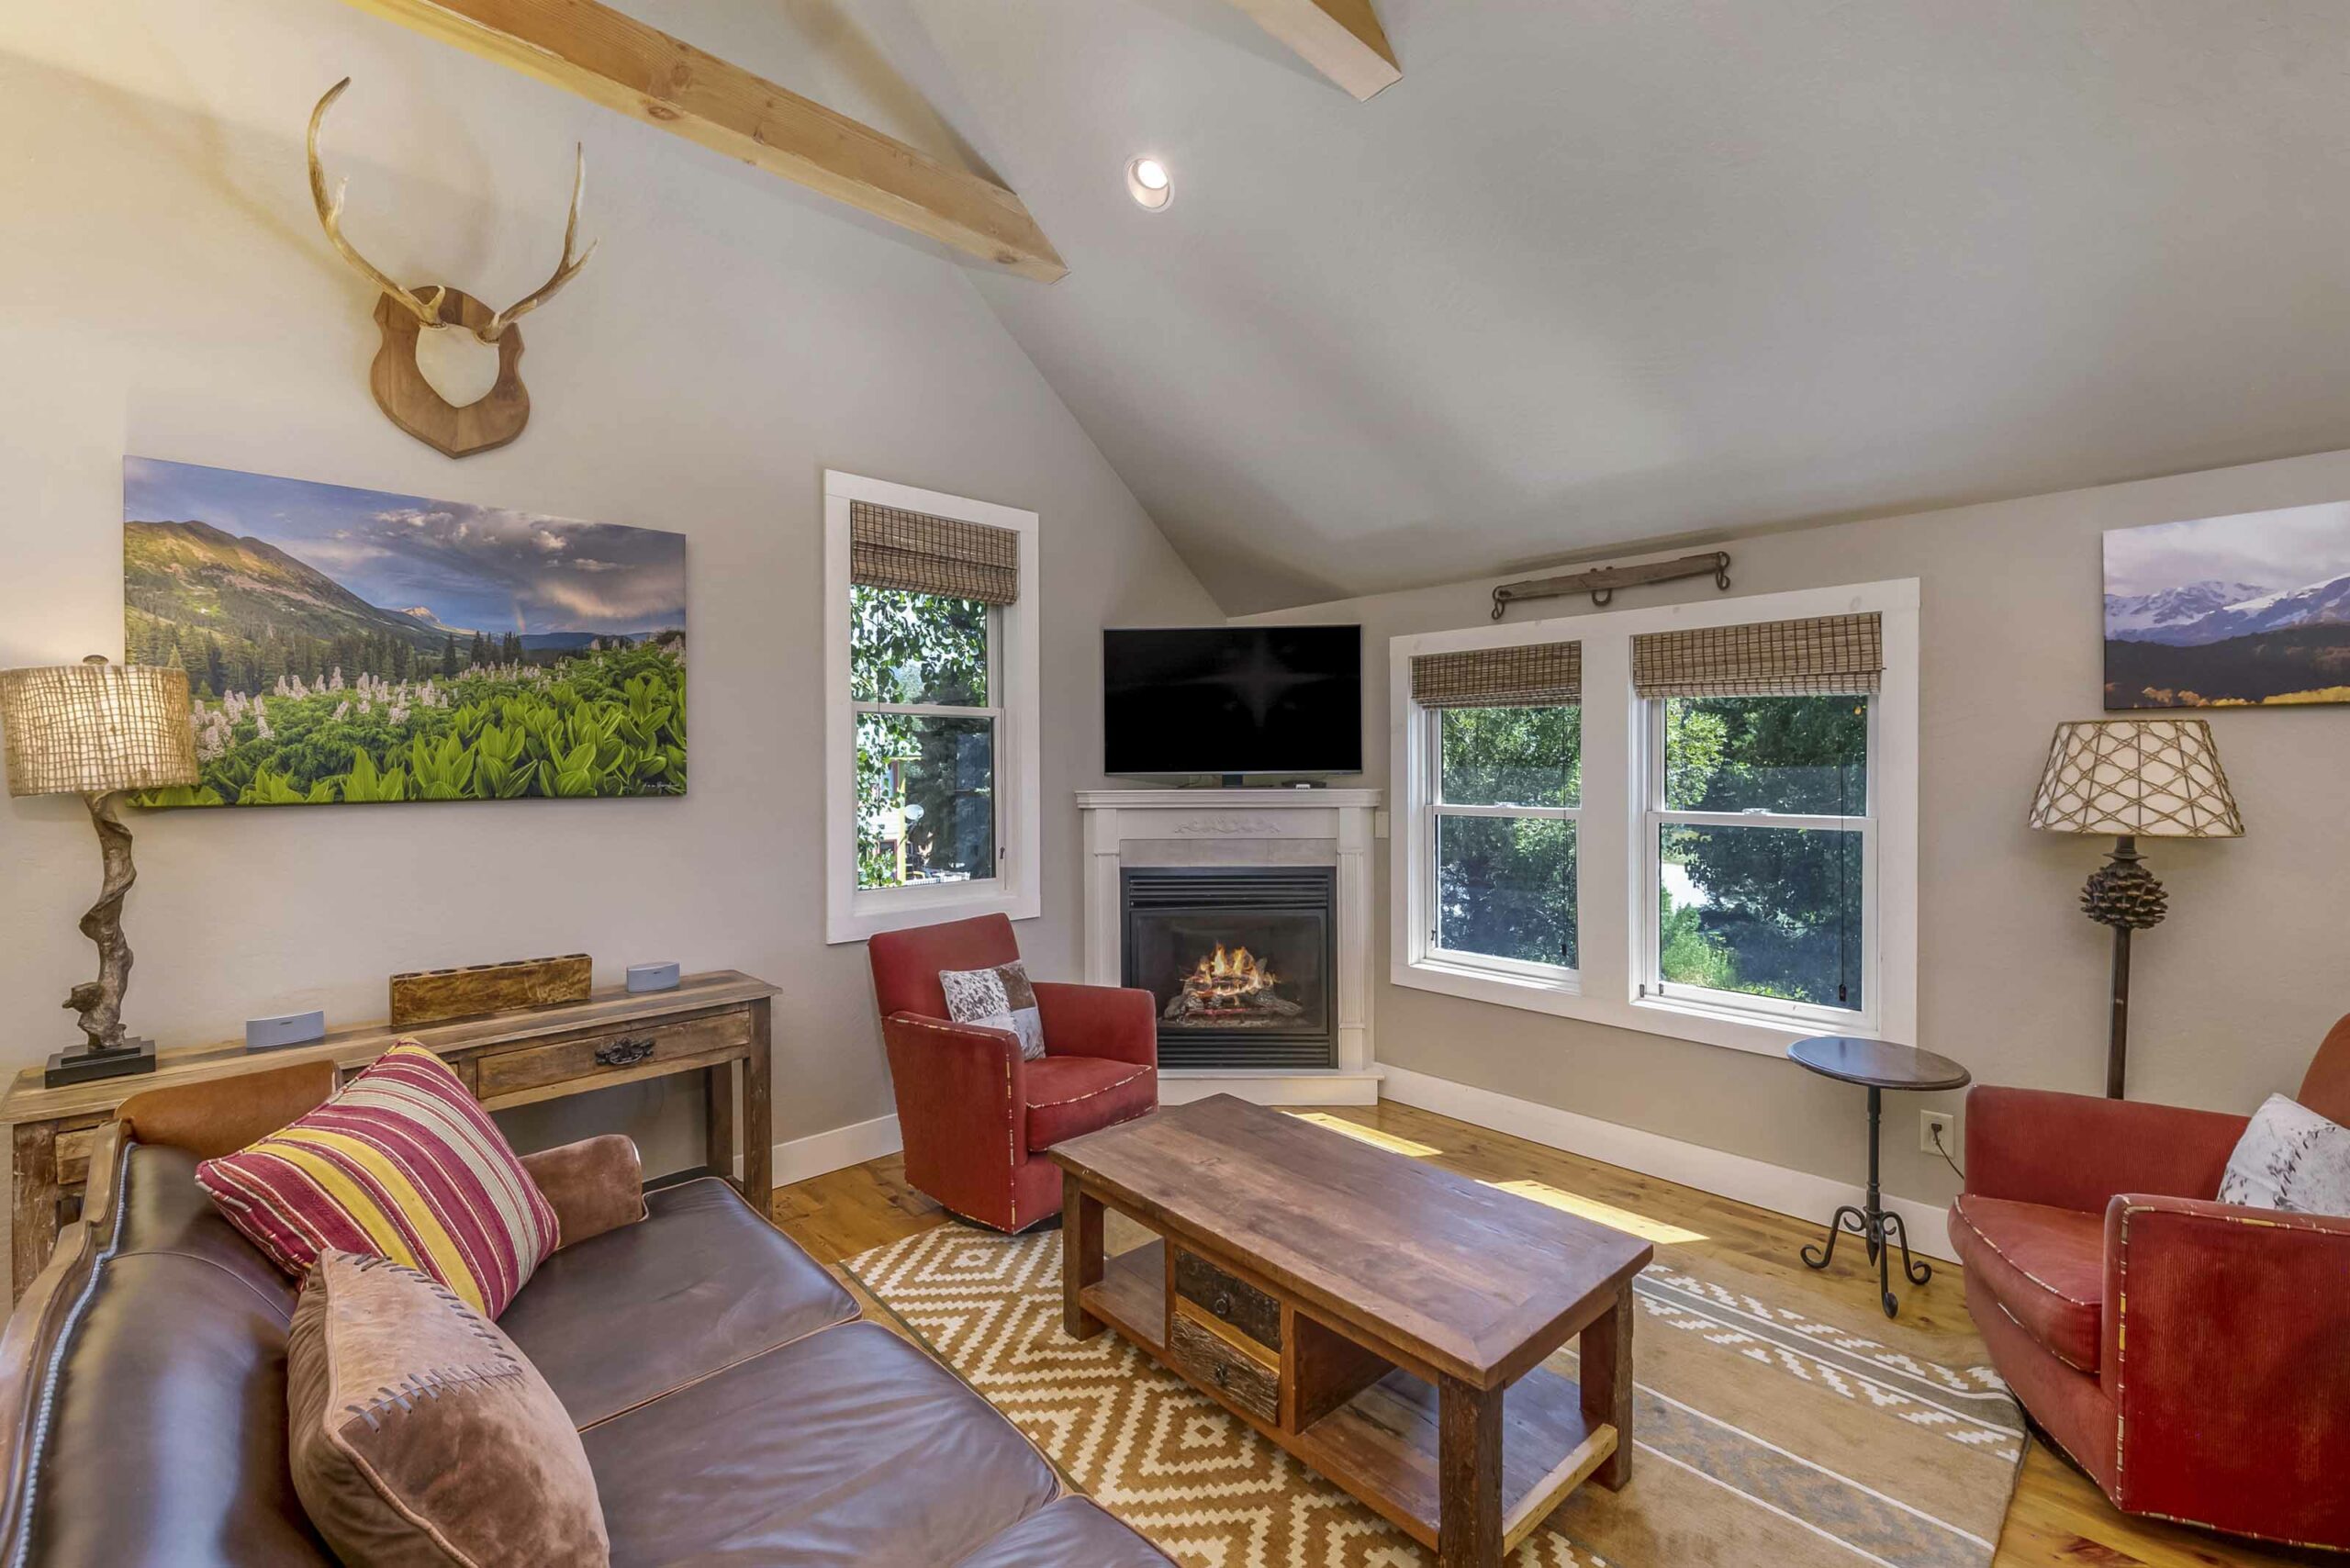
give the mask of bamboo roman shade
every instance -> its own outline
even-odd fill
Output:
[[[924,593],[996,605],[1008,605],[1017,601],[1020,537],[1012,530],[851,499],[851,581],[864,587]]]
[[[1692,629],[1636,636],[1633,643],[1633,682],[1640,698],[1874,694],[1879,689],[1884,667],[1881,617],[1871,613]]]
[[[1426,708],[1561,706],[1581,701],[1581,644],[1572,641],[1472,650],[1415,656],[1412,661],[1412,689],[1415,701]]]

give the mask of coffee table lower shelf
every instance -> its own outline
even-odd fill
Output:
[[[1168,1357],[1172,1297],[1167,1242],[1158,1239],[1103,1260],[1101,1280],[1079,1292],[1085,1311],[1147,1351],[1170,1371],[1431,1551],[1438,1547],[1441,1511],[1438,1393],[1428,1381],[1382,1361],[1388,1369],[1316,1419],[1302,1420],[1311,1405],[1293,1396],[1281,1406],[1302,1419],[1298,1430],[1267,1419],[1175,1365]],[[1572,1492],[1613,1456],[1619,1441],[1617,1427],[1586,1419],[1577,1381],[1539,1366],[1505,1389],[1502,1424],[1502,1554],[1511,1552]],[[1300,1339],[1340,1335],[1291,1305],[1290,1351],[1280,1374],[1285,1382],[1297,1380]]]
[[[1163,1240],[1153,1240],[1136,1249],[1105,1258],[1102,1281],[1081,1291],[1080,1299],[1089,1310],[1127,1338],[1155,1351],[1164,1351],[1168,1332],[1169,1294],[1167,1284],[1166,1246]]]
[[[1437,1547],[1440,1512],[1438,1395],[1431,1384],[1399,1369],[1296,1436],[1289,1446],[1304,1462],[1431,1549]],[[1502,1500],[1505,1556],[1517,1547],[1571,1492],[1588,1479],[1616,1450],[1618,1437],[1613,1425],[1586,1425],[1576,1382],[1539,1367],[1506,1390],[1504,1420]]]

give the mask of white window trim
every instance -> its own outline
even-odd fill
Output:
[[[1395,812],[1391,846],[1391,984],[1752,1052],[1779,1056],[1794,1039],[1823,1032],[1916,1042],[1919,751],[1919,583],[1913,578],[1393,637],[1390,641],[1391,756]],[[1651,709],[1631,692],[1631,639],[1646,633],[1873,611],[1881,617],[1886,670],[1871,710],[1875,739],[1870,809],[1876,896],[1864,936],[1863,1014],[1824,1009],[1776,1018],[1746,999],[1662,998],[1639,992],[1652,977],[1657,892],[1647,884],[1647,747]],[[1414,655],[1568,640],[1583,644],[1582,800],[1578,822],[1578,970],[1460,958],[1429,950],[1427,937],[1433,859],[1427,804],[1435,783],[1423,710],[1412,700],[1410,667]]]
[[[1041,812],[1038,515],[1029,511],[827,469],[824,474],[824,594],[826,940],[830,944],[856,943],[878,933],[998,912],[1020,921],[1041,913]],[[995,736],[998,878],[894,889],[858,889],[856,884],[855,713],[850,693],[850,504],[854,499],[1008,529],[1020,535],[1017,601],[993,615],[995,649],[991,706],[1000,710]]]

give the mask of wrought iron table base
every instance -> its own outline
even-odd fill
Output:
[[[1890,1286],[1890,1256],[1892,1246],[1899,1246],[1904,1276],[1914,1285],[1924,1285],[1932,1278],[1931,1265],[1912,1259],[1902,1215],[1882,1207],[1879,1162],[1883,1091],[1874,1086],[1869,1087],[1869,1171],[1865,1206],[1841,1205],[1831,1217],[1825,1245],[1810,1244],[1801,1249],[1802,1261],[1812,1270],[1825,1270],[1831,1264],[1838,1239],[1848,1231],[1863,1238],[1869,1260],[1878,1267],[1882,1308],[1888,1317],[1897,1316],[1898,1302]]]

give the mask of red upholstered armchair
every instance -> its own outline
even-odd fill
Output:
[[[2121,1509],[2279,1541],[2350,1549],[2350,1219],[2227,1206],[2211,1201],[2246,1117],[2030,1090],[1976,1087],[1967,1099],[1966,1190],[1951,1210],[1951,1239],[1966,1270],[1966,1301],[1998,1369],[2034,1418]],[[2301,1103],[2333,1120],[2350,1121],[2350,1017],[2328,1035],[2299,1093]]]
[[[1024,1061],[1011,1032],[949,1023],[939,973],[999,966],[1020,957],[1011,922],[1001,914],[871,936],[869,954],[895,1092],[909,1182],[957,1215],[1005,1231],[1022,1230],[1060,1211],[1061,1174],[1045,1152],[1064,1139],[1148,1114],[1157,1107],[1156,1008],[1149,991],[1033,980],[1046,1056]]]

